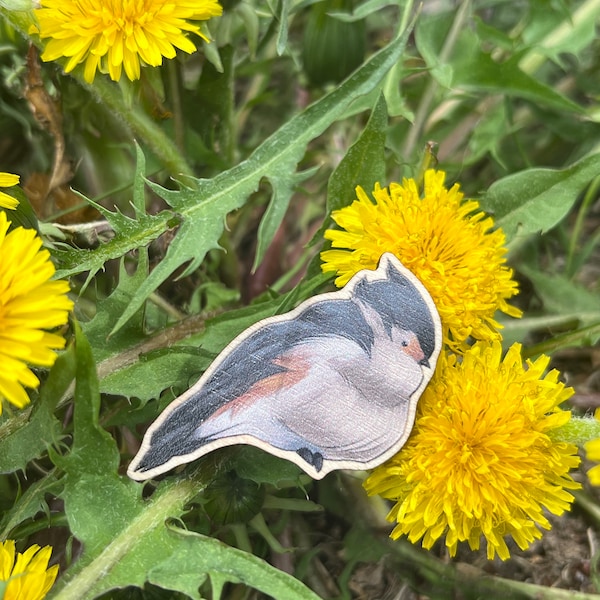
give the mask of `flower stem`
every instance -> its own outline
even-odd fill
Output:
[[[152,151],[172,176],[192,175],[193,171],[177,147],[162,129],[139,107],[134,105],[128,107],[118,88],[111,82],[99,77],[95,80],[93,85],[86,84],[78,73],[71,74],[84,87],[99,98],[102,103],[128,126],[135,137]]]
[[[405,160],[409,160],[421,135],[439,84],[432,78],[429,82],[424,92],[415,116],[413,124],[409,131],[404,144],[403,155]],[[438,62],[443,63],[447,61],[451,55],[466,18],[470,11],[471,3],[469,0],[461,3],[456,14],[454,21],[441,49]]]
[[[600,437],[600,422],[596,418],[586,417],[571,417],[567,423],[549,432],[549,434],[553,441],[570,443],[580,446],[592,440]]]
[[[183,101],[181,93],[181,80],[179,70],[179,65],[176,61],[168,60],[166,64],[170,101],[173,111],[174,135],[176,144],[180,151],[184,152],[185,146],[185,127],[184,120]]]
[[[570,590],[553,588],[491,576],[479,569],[466,563],[446,564],[429,553],[416,548],[406,541],[388,544],[396,559],[395,561],[399,574],[407,581],[412,582],[414,588],[431,597],[440,598],[453,598],[457,597],[472,598],[502,598],[508,600],[591,600],[599,596]]]
[[[593,519],[597,527],[600,523],[600,507],[595,499],[590,496],[587,492],[580,490],[575,490],[571,492],[574,495],[577,505],[585,511],[589,517]]]

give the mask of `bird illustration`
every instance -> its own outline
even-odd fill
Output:
[[[413,426],[417,401],[433,374],[441,346],[441,323],[433,301],[424,286],[393,254],[385,253],[376,270],[361,270],[339,291],[318,295],[306,301],[289,313],[264,319],[243,332],[224,349],[196,384],[169,405],[146,432],[139,451],[130,464],[127,475],[136,480],[149,479],[219,448],[235,444],[250,444],[293,462],[316,480],[335,469],[366,469],[374,467],[393,455],[405,442]]]

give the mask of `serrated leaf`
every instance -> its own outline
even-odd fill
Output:
[[[115,239],[92,251],[71,251],[63,255],[66,265],[56,276],[61,277],[88,270],[96,272],[106,260],[120,256],[132,249],[146,244],[176,223],[180,226],[163,260],[138,289],[135,297],[118,320],[113,331],[117,331],[140,307],[148,296],[180,266],[189,263],[182,276],[190,273],[201,263],[209,250],[217,248],[227,214],[243,205],[250,194],[256,190],[262,178],[267,177],[279,202],[287,202],[290,186],[286,183],[294,174],[298,163],[303,156],[308,143],[342,115],[355,99],[367,94],[380,85],[385,75],[401,56],[412,26],[377,53],[338,87],[289,121],[257,148],[247,160],[210,180],[195,180],[196,188],[170,191],[149,182],[150,187],[175,210],[176,214],[166,211],[155,216],[141,215],[134,221],[118,213],[107,215],[116,231]]]
[[[178,267],[187,261],[191,261],[183,274],[189,274],[201,263],[207,251],[218,247],[218,239],[222,232],[225,215],[243,204],[248,195],[256,190],[261,179],[265,176],[270,181],[274,196],[281,203],[288,204],[292,187],[287,183],[292,177],[309,141],[320,134],[343,113],[356,97],[366,94],[376,87],[401,54],[411,28],[374,56],[340,86],[288,122],[254,151],[248,160],[210,180],[197,180],[197,190],[170,191],[152,184],[152,189],[180,214],[184,216],[184,220],[164,259],[155,269],[139,291],[139,295],[148,294]],[[129,312],[125,312],[117,324],[116,329],[129,317]],[[271,240],[266,238],[263,244],[268,245]]]
[[[111,335],[115,323],[128,305],[148,273],[148,262],[147,249],[139,249],[137,269],[132,275],[128,274],[121,260],[118,285],[109,297],[98,303],[97,312],[93,319],[87,323],[82,324],[82,328],[92,347],[95,361],[98,365],[101,392],[129,397],[137,397],[144,401],[158,397],[163,390],[181,380],[191,369],[190,363],[198,359],[184,350],[179,354],[165,350],[164,354],[150,357],[146,360],[143,355],[151,337],[144,334],[143,327],[144,316],[142,307],[123,328]],[[206,359],[199,367],[206,368],[207,364]]]
[[[526,99],[535,104],[581,115],[585,112],[583,108],[554,89],[521,70],[518,65],[523,53],[512,56],[504,62],[496,62],[489,53],[479,51],[469,56],[462,55],[460,59],[452,62],[453,71],[452,85],[475,91],[483,91],[488,94],[495,93]],[[473,32],[463,34],[473,36]]]
[[[76,514],[81,518],[96,523],[99,529],[106,528],[112,532],[112,537],[106,541],[103,548],[95,544],[95,550],[91,552],[88,545],[84,545],[84,554],[48,597],[57,600],[90,600],[112,589],[133,585],[140,587],[147,581],[168,589],[182,592],[199,599],[198,588],[208,576],[219,585],[225,582],[243,583],[281,600],[313,600],[317,597],[299,581],[252,555],[230,547],[214,539],[169,528],[166,523],[169,517],[177,517],[183,510],[183,504],[191,499],[198,490],[198,483],[184,480],[167,484],[147,503],[138,502],[137,510],[121,512],[132,507],[122,505],[122,489],[113,497],[114,483],[105,490],[98,487],[102,478],[89,476],[81,480],[81,498],[90,501],[87,506],[81,501]],[[107,537],[102,532],[96,531],[96,537]],[[120,527],[113,527],[118,520]],[[139,484],[129,483],[140,488]]]
[[[276,233],[283,220],[285,214],[288,208],[291,197],[294,190],[300,183],[308,178],[317,171],[319,167],[316,167],[290,177],[272,177],[271,181],[274,187],[274,192],[271,200],[260,223],[257,235],[257,244],[256,253],[253,265],[253,271],[259,266],[269,245]]]
[[[77,570],[92,560],[94,554],[102,551],[114,538],[119,529],[129,522],[139,504],[139,487],[117,475],[120,456],[113,439],[98,423],[100,400],[94,362],[90,346],[79,325],[75,322],[76,374],[73,446],[68,455],[55,457],[54,462],[66,472],[65,490],[62,495],[65,503],[65,510],[71,531],[84,544],[85,550],[83,557],[78,562]],[[64,582],[70,581],[68,574]]]
[[[147,249],[140,249],[136,271],[132,275],[128,274],[122,260],[120,265],[118,285],[109,297],[98,302],[96,315],[89,322],[82,324],[82,328],[93,349],[95,362],[100,362],[127,350],[147,337],[143,333],[143,310],[140,309],[125,326],[115,334],[111,335],[114,324],[133,298],[137,289],[146,278],[148,273],[148,262]]]
[[[132,275],[128,273],[122,259],[120,265],[118,283],[111,295],[97,304],[97,312],[90,321],[80,325],[92,349],[95,362],[103,365],[102,373],[117,371],[120,365],[128,362],[127,353],[149,337],[143,334],[144,312],[142,307],[135,313],[125,326],[111,336],[114,325],[134,296],[138,288],[148,276],[149,264],[147,248],[139,248],[136,270]],[[143,174],[145,169],[145,160],[140,148],[136,144],[137,160],[136,175],[133,192],[133,204],[136,214],[140,214],[144,211],[145,197]],[[139,377],[138,382],[155,383],[149,398],[155,397],[165,388],[161,386],[161,380],[149,371],[143,379]],[[100,390],[106,393],[112,393],[110,385],[106,386],[106,379],[102,378]],[[134,381],[132,387],[138,387]],[[135,393],[123,394],[129,396]]]
[[[184,480],[166,485],[147,503],[138,503],[137,510],[124,515],[122,505],[122,492],[113,497],[114,485],[108,485],[106,491],[99,487],[101,477],[88,476],[81,481],[81,498],[89,501],[87,506],[82,503],[78,508],[78,516],[112,531],[112,538],[106,541],[103,548],[96,544],[93,553],[86,544],[84,556],[79,559],[82,564],[75,572],[69,572],[50,598],[65,600],[90,600],[111,589],[133,585],[140,587],[147,581],[168,589],[186,593],[193,598],[200,598],[197,589],[208,577],[217,582],[241,582],[276,598],[295,600],[315,599],[315,595],[299,581],[252,555],[230,547],[214,539],[169,528],[166,523],[168,517],[177,517],[183,510],[183,504],[195,494],[197,483]],[[120,527],[114,528],[115,521],[120,521]],[[99,537],[103,532],[97,531],[95,537]]]
[[[178,585],[177,589],[189,594],[192,590],[190,582],[200,572],[209,574],[212,580],[218,584],[217,589],[213,588],[214,597],[219,599],[223,580],[244,583],[278,600],[318,600],[318,596],[298,580],[283,572],[276,569],[258,557],[227,546],[220,541],[191,532],[173,529],[173,534],[179,537],[176,553],[150,571],[149,580],[154,584],[172,589],[173,582]],[[223,566],[228,564],[228,575],[225,580]],[[192,597],[201,598],[197,595]]]
[[[31,484],[10,510],[5,511],[0,522],[0,539],[4,540],[10,537],[11,532],[16,526],[33,517],[47,508],[46,499],[46,494],[50,494],[55,497],[60,495],[60,490],[62,486],[62,482],[56,479],[56,473],[53,471],[41,479]]]
[[[145,159],[140,147],[136,143],[136,167],[133,185],[133,193],[132,204],[135,214],[134,219],[117,210],[113,212],[91,200],[80,196],[99,211],[106,219],[114,231],[115,235],[111,241],[93,250],[73,248],[67,250],[57,249],[54,253],[60,264],[54,278],[65,278],[71,275],[85,271],[89,271],[85,286],[91,279],[104,265],[106,261],[124,256],[128,252],[135,249],[144,247],[171,227],[177,226],[177,217],[168,211],[164,211],[158,215],[148,215],[145,211],[145,192],[144,187]]]
[[[79,478],[88,474],[107,473],[116,473],[120,458],[119,453],[111,436],[99,425],[98,418],[100,406],[100,396],[95,363],[90,345],[78,323],[74,321],[75,337],[75,353],[76,361],[74,403],[75,407],[73,420],[74,424],[73,444],[71,451],[68,455],[55,457],[56,464],[68,474],[67,481],[76,485]]]
[[[33,407],[28,419],[18,428],[14,430],[14,425],[19,421],[19,414],[4,424],[0,430],[0,473],[9,473],[19,470],[24,470],[28,462],[41,456],[52,443],[59,440],[61,433],[61,427],[54,415],[54,410],[59,400],[68,388],[73,379],[75,371],[74,349],[70,347],[59,356],[50,372],[47,380],[42,386],[39,399]]]
[[[562,220],[572,207],[581,192],[600,171],[600,153],[587,157],[564,170],[544,169],[531,169],[510,175],[492,184],[484,196],[481,203],[483,209],[494,214],[496,226],[501,227],[510,241],[517,235],[524,236],[539,232],[546,232]]]
[[[179,349],[175,346],[164,353],[145,360],[143,356],[139,360],[115,369],[101,379],[100,388],[103,393],[138,398],[144,403],[153,398],[157,398],[163,390],[175,386],[181,390],[182,385],[189,387],[200,377],[202,373],[209,365],[214,355],[209,356],[193,354],[185,348]]]
[[[147,581],[166,589],[183,592],[193,598],[201,598],[198,588],[209,576],[213,584],[213,598],[219,598],[222,585],[226,582],[243,583],[281,600],[313,600],[318,597],[299,581],[287,574],[276,569],[261,559],[243,551],[232,548],[217,540],[194,533],[162,526],[144,534],[143,548],[139,548],[135,564],[128,556],[116,564],[111,572],[91,589],[87,597],[92,598],[107,590],[122,586],[122,582],[132,578],[132,570],[148,573],[140,584]]]
[[[358,139],[350,148],[329,179],[327,193],[327,206],[326,213],[328,217],[313,238],[312,243],[322,237],[329,224],[329,217],[332,211],[340,209],[351,204],[356,198],[355,188],[360,185],[368,194],[372,191],[376,182],[385,185],[385,142],[388,118],[386,103],[384,98],[381,94],[375,105],[365,128]]]
[[[169,229],[177,225],[177,218],[166,210],[155,216],[149,215],[138,215],[139,218],[132,219],[121,213],[108,211],[92,201],[87,201],[104,214],[115,233],[114,238],[108,243],[104,244],[93,250],[89,250],[72,248],[66,251],[58,249],[53,252],[61,266],[56,273],[56,278],[62,279],[84,271],[89,271],[86,285],[97,272],[102,269],[105,263],[109,260],[118,258],[133,250],[147,245]]]
[[[136,271],[129,275],[121,262],[118,285],[109,297],[98,303],[97,312],[92,320],[82,325],[82,329],[89,341],[98,367],[101,392],[138,398],[144,403],[159,396],[162,391],[172,386],[190,385],[199,377],[219,351],[241,331],[258,320],[275,313],[283,303],[295,295],[297,303],[308,297],[323,281],[317,280],[306,282],[284,297],[268,303],[256,304],[239,311],[230,311],[221,317],[207,321],[207,331],[175,340],[165,331],[163,346],[169,343],[169,349],[156,346],[151,337],[143,333],[143,312],[142,307],[124,327],[111,335],[115,323],[127,308],[148,274],[148,255],[146,249],[140,249]],[[133,205],[138,213],[144,207],[144,186],[142,178],[138,176],[134,189]],[[144,158],[138,147],[137,171],[141,175],[144,170]]]

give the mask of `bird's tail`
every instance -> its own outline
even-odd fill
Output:
[[[198,453],[213,438],[202,436],[202,426],[190,418],[189,412],[178,407],[164,418],[156,421],[145,435],[141,448],[130,464],[128,474],[132,479],[141,480],[149,479],[174,467],[192,460],[191,456]]]

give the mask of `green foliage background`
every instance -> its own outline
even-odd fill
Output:
[[[24,194],[15,220],[38,227],[53,253],[59,277],[70,278],[77,302],[68,345],[25,412],[5,411],[0,422],[0,538],[53,544],[62,574],[50,598],[238,598],[264,595],[287,600],[352,596],[348,581],[358,561],[375,563],[386,556],[402,580],[432,597],[449,597],[457,590],[466,597],[563,597],[546,588],[467,573],[405,543],[388,543],[378,529],[386,507],[365,498],[356,476],[336,472],[317,485],[292,465],[248,448],[226,448],[146,488],[123,475],[142,431],[174,397],[191,385],[225,345],[256,320],[286,311],[332,284],[319,270],[318,254],[331,211],[353,202],[355,187],[420,176],[423,164],[434,160],[493,216],[507,235],[511,262],[521,283],[524,319],[505,322],[505,343],[524,342],[526,356],[590,348],[600,337],[598,193],[600,169],[600,49],[597,33],[600,2],[563,0],[434,2],[344,1],[226,1],[224,16],[207,24],[214,42],[159,69],[143,69],[142,81],[114,83],[99,74],[93,85],[84,84],[81,69],[67,77],[56,63],[42,64],[42,83],[60,106],[65,155],[73,168],[63,187],[77,190],[68,207],[36,217]],[[0,113],[2,171],[22,174],[24,180],[52,170],[58,141],[36,121],[26,101],[27,47],[32,16],[27,3],[1,0]],[[311,543],[324,513],[330,523],[342,523],[343,570],[330,576],[336,591],[324,587],[315,566],[323,549]],[[99,214],[61,224],[57,220],[90,204]]]

